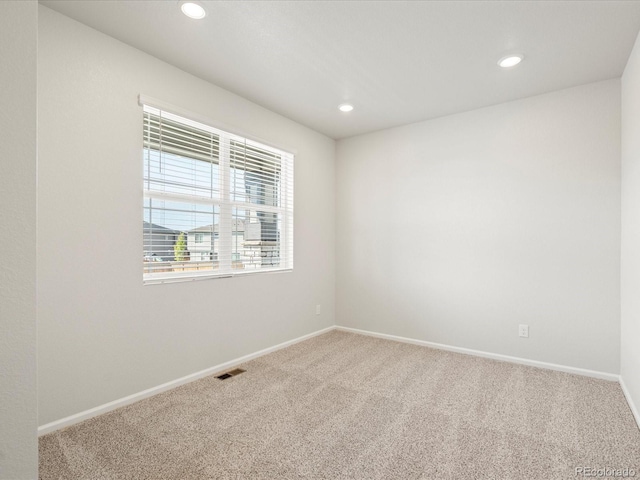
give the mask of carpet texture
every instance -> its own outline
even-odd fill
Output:
[[[211,376],[40,438],[40,479],[47,479],[320,479],[576,479],[575,467],[633,469],[640,478],[640,433],[617,383],[496,361],[348,333],[333,331],[243,364],[246,373],[221,381]]]

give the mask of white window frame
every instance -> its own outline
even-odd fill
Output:
[[[263,141],[236,134],[213,126],[214,123],[199,115],[140,94],[139,103],[143,110],[157,115],[162,114],[174,119],[185,120],[190,124],[219,136],[220,140],[219,169],[221,177],[219,199],[194,198],[192,196],[148,190],[143,186],[143,198],[200,203],[219,207],[219,237],[221,238],[224,232],[230,233],[229,237],[233,238],[232,213],[234,207],[247,210],[255,210],[280,214],[282,219],[279,242],[280,252],[280,266],[247,270],[236,270],[232,268],[233,259],[231,242],[220,242],[227,250],[220,250],[215,257],[220,258],[218,271],[205,271],[158,273],[143,273],[143,281],[144,285],[180,282],[207,279],[272,273],[293,272],[294,251],[293,244],[293,222],[294,218],[293,201],[294,178],[293,174],[295,151],[288,149],[281,149]],[[248,146],[256,147],[280,155],[282,159],[281,168],[281,176],[286,179],[290,177],[290,183],[281,192],[278,206],[235,201],[231,200],[229,142],[232,140],[243,142]]]

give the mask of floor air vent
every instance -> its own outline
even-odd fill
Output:
[[[245,372],[245,370],[238,368],[237,368],[225,373],[215,377],[219,379],[220,380],[225,380],[233,376],[235,376]]]

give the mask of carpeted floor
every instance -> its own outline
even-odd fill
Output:
[[[576,479],[575,468],[632,468],[640,477],[640,434],[618,384],[600,380],[495,361],[347,333],[333,331],[244,364],[247,373],[222,381],[211,376],[40,438],[40,479],[277,479],[282,478],[351,479]]]

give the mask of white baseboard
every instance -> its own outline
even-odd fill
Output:
[[[627,388],[622,375],[620,375],[620,385],[629,406],[632,412],[639,430],[640,428],[640,413],[633,400]]]
[[[392,335],[340,326],[332,326],[326,328],[227,362],[206,369],[163,384],[58,420],[38,427],[38,436],[44,435],[141,400],[199,379],[228,369],[256,358],[273,352],[324,333],[334,330],[342,331],[428,347],[475,356],[524,365],[607,380],[619,382],[637,423],[640,428],[640,415],[620,375],[561,365],[481,351]]]
[[[334,330],[336,326],[331,326],[326,328],[282,343],[223,363],[163,384],[128,396],[87,410],[52,422],[38,427],[38,436],[44,435],[116,409],[136,402],[182,385],[199,379],[228,369],[256,358],[290,346],[294,344],[324,333]]]
[[[380,338],[439,349],[459,353],[486,358],[513,363],[585,376],[617,382],[621,379],[618,374],[602,372],[555,364],[505,355],[492,353],[425,341],[392,335],[379,333],[346,327],[336,326],[337,330]]]

